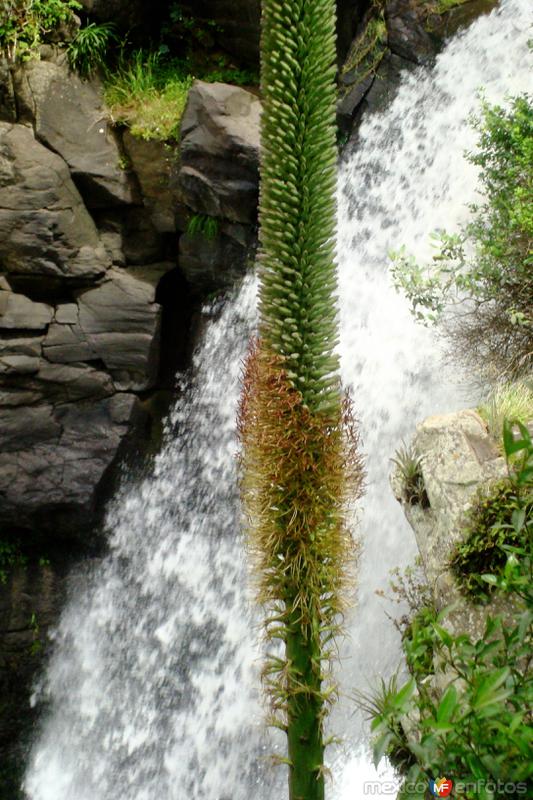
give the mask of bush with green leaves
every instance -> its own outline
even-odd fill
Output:
[[[483,104],[481,118],[472,122],[479,133],[477,152],[466,154],[467,160],[479,167],[484,198],[480,204],[470,204],[471,220],[456,233],[437,232],[434,236],[437,252],[431,265],[420,266],[404,249],[392,254],[394,280],[411,302],[413,312],[420,321],[434,322],[446,316],[444,331],[454,345],[454,356],[491,379],[504,374],[510,377],[526,374],[533,368],[533,163],[533,108],[530,96],[526,94],[514,98],[507,108]]]
[[[442,680],[429,679],[425,661],[411,659],[412,678],[399,688],[396,679],[378,689],[376,696],[359,703],[370,712],[374,737],[374,758],[377,763],[386,753],[407,750],[412,762],[404,754],[405,778],[400,798],[422,798],[426,796],[428,781],[444,773],[462,784],[459,795],[467,800],[507,798],[510,792],[531,796],[533,773],[531,757],[533,690],[533,560],[529,495],[533,481],[533,445],[526,427],[508,422],[505,427],[504,442],[506,458],[512,463],[513,477],[518,493],[518,506],[514,518],[514,526],[520,538],[519,546],[505,545],[506,563],[500,574],[483,574],[482,579],[508,599],[508,610],[505,616],[488,617],[482,637],[475,641],[466,634],[453,635],[444,627],[448,610],[442,611],[435,620],[429,615],[426,622],[427,632],[418,636],[430,643],[434,672]]]
[[[483,578],[484,573],[501,574],[507,560],[507,547],[520,547],[525,539],[533,537],[533,449],[528,429],[523,423],[504,421],[504,446],[508,459],[509,477],[479,490],[466,515],[463,525],[464,539],[455,546],[450,562],[450,566],[461,589],[474,600],[483,601],[489,599],[492,587]],[[516,442],[524,444],[521,449],[515,450]]]
[[[76,0],[4,0],[0,9],[0,54],[12,61],[17,59],[26,60],[36,55],[40,44],[45,40],[46,36],[56,29],[62,24],[72,19],[73,12],[82,8],[81,3]]]

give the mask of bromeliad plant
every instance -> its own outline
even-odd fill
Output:
[[[242,448],[242,493],[248,521],[248,544],[257,580],[259,599],[266,609],[266,639],[282,645],[268,655],[263,676],[271,700],[272,722],[285,731],[288,739],[289,792],[292,800],[321,800],[324,796],[324,719],[335,692],[329,669],[355,548],[346,524],[347,502],[360,494],[363,470],[356,450],[357,438],[348,400],[342,396],[337,355],[336,275],[334,266],[336,157],[335,136],[335,0],[263,0],[261,81],[263,96],[260,219],[260,334],[251,348],[245,370],[239,426]]]

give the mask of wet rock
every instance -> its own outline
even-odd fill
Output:
[[[416,64],[427,63],[431,61],[438,52],[438,41],[430,34],[425,25],[426,17],[426,8],[414,0],[387,0],[386,9],[389,47],[396,54]]]
[[[254,231],[249,226],[223,225],[217,235],[210,240],[201,234],[197,235],[183,234],[180,239],[179,264],[184,275],[195,291],[201,294],[228,288],[243,275],[253,262],[256,242]]]
[[[389,46],[394,53],[416,64],[430,63],[441,49],[445,40],[460,28],[466,26],[483,13],[488,13],[497,4],[497,0],[473,0],[457,6],[442,14],[432,13],[432,2],[421,3],[416,0],[387,0],[386,7]]]
[[[103,275],[109,264],[108,258],[99,240],[95,225],[70,177],[68,168],[64,161],[35,140],[30,129],[24,126],[0,123],[0,261],[5,271],[11,275],[25,276],[30,283],[38,283],[45,276],[62,283],[84,284]]]
[[[177,192],[172,188],[176,181],[179,156],[176,148],[166,143],[154,140],[145,140],[135,136],[126,130],[123,139],[124,148],[131,166],[139,182],[144,206],[148,210],[155,229],[161,233],[170,233],[175,231],[175,207],[177,200]]]
[[[32,727],[36,724],[37,710],[29,704],[36,673],[39,669],[46,651],[46,631],[57,620],[64,592],[63,567],[57,568],[49,563],[50,550],[44,547],[40,550],[36,547],[38,555],[31,564],[19,566],[8,575],[4,584],[0,583],[0,696],[3,700],[0,704],[0,787],[3,797],[16,800],[27,755],[26,746],[31,734]]]
[[[416,66],[412,63],[392,53],[388,53],[381,62],[376,73],[376,78],[364,99],[362,106],[362,110],[369,110],[371,113],[383,110],[390,104],[397,92],[401,82],[403,73],[415,70]]]
[[[261,107],[259,99],[252,93],[240,88],[220,83],[206,83],[197,80],[191,89],[181,128],[181,165],[179,175],[179,186],[182,199],[193,211],[227,219],[235,222],[254,223],[258,198],[259,166],[259,124]]]
[[[82,81],[77,74],[69,70],[67,63],[34,60],[23,65],[15,72],[15,86],[20,122],[33,125],[37,139],[62,157],[69,166],[72,177],[84,199],[88,208],[102,208],[140,202],[137,187],[130,173],[122,168],[123,158],[117,136],[108,123],[108,113],[103,104],[100,85],[95,81]]]

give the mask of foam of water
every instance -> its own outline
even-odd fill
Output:
[[[54,651],[43,682],[48,708],[32,751],[24,784],[29,800],[223,800],[265,799],[284,794],[282,769],[273,770],[262,756],[277,746],[263,730],[257,672],[256,623],[247,605],[246,572],[239,535],[235,482],[235,418],[241,357],[254,322],[256,285],[252,277],[210,325],[195,358],[195,377],[168,420],[164,446],[149,477],[124,487],[109,509],[110,554],[77,584],[56,631]],[[465,218],[465,204],[475,197],[475,173],[461,156],[475,141],[465,119],[477,106],[476,90],[483,85],[488,101],[527,89],[529,0],[505,0],[497,13],[479,20],[444,51],[431,75],[420,70],[407,78],[390,109],[363,122],[358,148],[344,160],[339,181],[339,242],[342,368],[344,381],[351,386],[361,422],[369,476],[360,533],[364,541],[358,608],[354,613],[339,675],[345,693],[393,670],[398,662],[398,643],[373,591],[384,586],[389,568],[407,563],[414,553],[413,537],[386,484],[390,457],[402,436],[407,438],[424,415],[464,405],[466,396],[454,377],[443,370],[437,346],[430,333],[413,324],[404,300],[391,289],[386,267],[387,250],[402,243],[423,257],[429,230]],[[368,762],[363,725],[345,698],[331,723],[345,734],[345,748],[330,754],[335,800],[347,800],[362,794],[364,782],[379,777]]]

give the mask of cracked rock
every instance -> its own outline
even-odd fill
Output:
[[[68,165],[73,179],[89,208],[102,208],[141,202],[133,176],[121,167],[122,156],[117,136],[108,123],[108,113],[103,104],[100,85],[94,81],[83,81],[66,64],[34,60],[21,66],[15,74],[15,85],[19,110],[19,121],[32,124],[37,139],[62,157]]]
[[[43,275],[64,283],[83,284],[103,275],[109,265],[109,260],[99,240],[95,225],[70,177],[68,168],[64,161],[35,140],[30,129],[24,126],[0,123],[0,261],[5,271],[12,276],[24,276],[29,283],[42,284]]]

